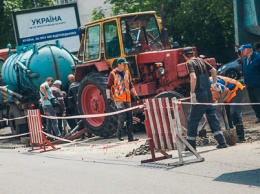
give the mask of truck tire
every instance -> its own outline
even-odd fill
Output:
[[[26,119],[22,119],[20,120],[13,120],[9,121],[9,124],[13,135],[15,135],[24,133],[28,132],[28,125],[24,123],[27,123]],[[13,104],[14,105],[9,106],[8,114],[8,118],[11,119],[19,117],[21,117],[24,115],[21,115],[19,108],[18,109],[17,105]],[[25,120],[24,122],[22,121]]]
[[[2,119],[7,118],[7,115],[4,115],[4,110],[0,110],[0,120],[4,120]],[[4,122],[0,122],[0,129],[7,127],[7,125],[5,121]]]
[[[101,114],[103,113],[114,112],[115,108],[110,107],[106,102],[106,91],[105,87],[107,82],[107,77],[102,74],[93,72],[87,75],[81,82],[79,87],[78,100],[78,108],[81,115]],[[88,118],[84,118],[83,120],[87,128],[94,134],[98,136],[106,138],[115,134],[117,130],[118,123],[116,114],[112,116],[104,117]]]

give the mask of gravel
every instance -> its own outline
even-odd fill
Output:
[[[126,153],[126,157],[136,156],[141,155],[146,155],[151,153],[148,141],[146,141],[144,145],[143,143],[139,148],[135,149],[127,154]]]
[[[260,141],[260,126],[258,129],[258,125],[255,124],[251,122],[247,123],[245,123],[244,126],[246,127],[245,132],[245,143],[251,143],[256,141]],[[207,129],[207,134],[206,138],[202,137],[197,137],[196,143],[198,147],[203,146],[215,146],[218,144],[217,142],[211,134],[210,129]],[[131,157],[141,155],[151,154],[150,149],[148,142],[146,142],[146,143],[140,146],[139,148],[135,149],[127,154],[126,157]]]

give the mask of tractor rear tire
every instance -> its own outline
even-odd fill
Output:
[[[176,97],[178,99],[183,98],[185,97],[181,94],[177,92],[173,91],[164,91],[166,92],[162,92],[155,96],[155,98],[172,98]]]
[[[106,95],[106,90],[107,76],[99,73],[94,72],[87,75],[81,82],[79,87],[78,100],[78,107],[80,114],[84,115],[99,114],[113,112],[117,109],[113,108],[106,103],[107,100]],[[83,121],[88,129],[94,134],[101,137],[107,138],[115,134],[117,130],[118,121],[117,115],[113,115],[111,116],[104,117],[88,118],[84,118]]]

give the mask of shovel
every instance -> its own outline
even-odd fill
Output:
[[[222,109],[222,114],[225,126],[225,130],[223,130],[223,133],[226,140],[226,143],[230,146],[232,146],[236,144],[237,142],[237,134],[235,129],[230,129],[230,126],[229,125],[227,116],[225,107],[223,104]],[[220,93],[219,97],[221,102],[223,102],[223,99],[221,93]]]
[[[63,124],[64,137],[68,136],[69,132],[68,133],[68,128],[67,121],[64,119],[62,120]],[[61,115],[64,117],[65,117],[65,114]]]
[[[206,138],[207,136],[206,137],[207,132],[205,128],[205,127],[208,122],[207,123],[207,119],[205,115],[206,114],[203,115],[205,120],[200,130],[199,131],[198,136],[202,138],[202,137]]]

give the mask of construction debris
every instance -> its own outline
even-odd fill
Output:
[[[245,135],[245,139],[246,139],[245,143],[251,143],[255,141],[260,141],[260,128],[256,130],[256,126],[258,125],[252,124],[248,124],[247,126],[246,124]],[[198,147],[201,146],[215,146],[218,144],[217,142],[211,134],[210,129],[207,129],[207,133],[206,137],[197,137],[196,143]],[[135,156],[142,155],[150,154],[150,149],[149,144],[147,141],[146,143],[140,146],[139,148],[135,149],[127,154],[126,157],[131,157]]]
[[[139,148],[135,149],[133,149],[133,151],[128,153],[126,156],[127,157],[133,156],[142,155],[150,154],[150,149],[148,141],[146,141],[144,145],[143,143]]]

